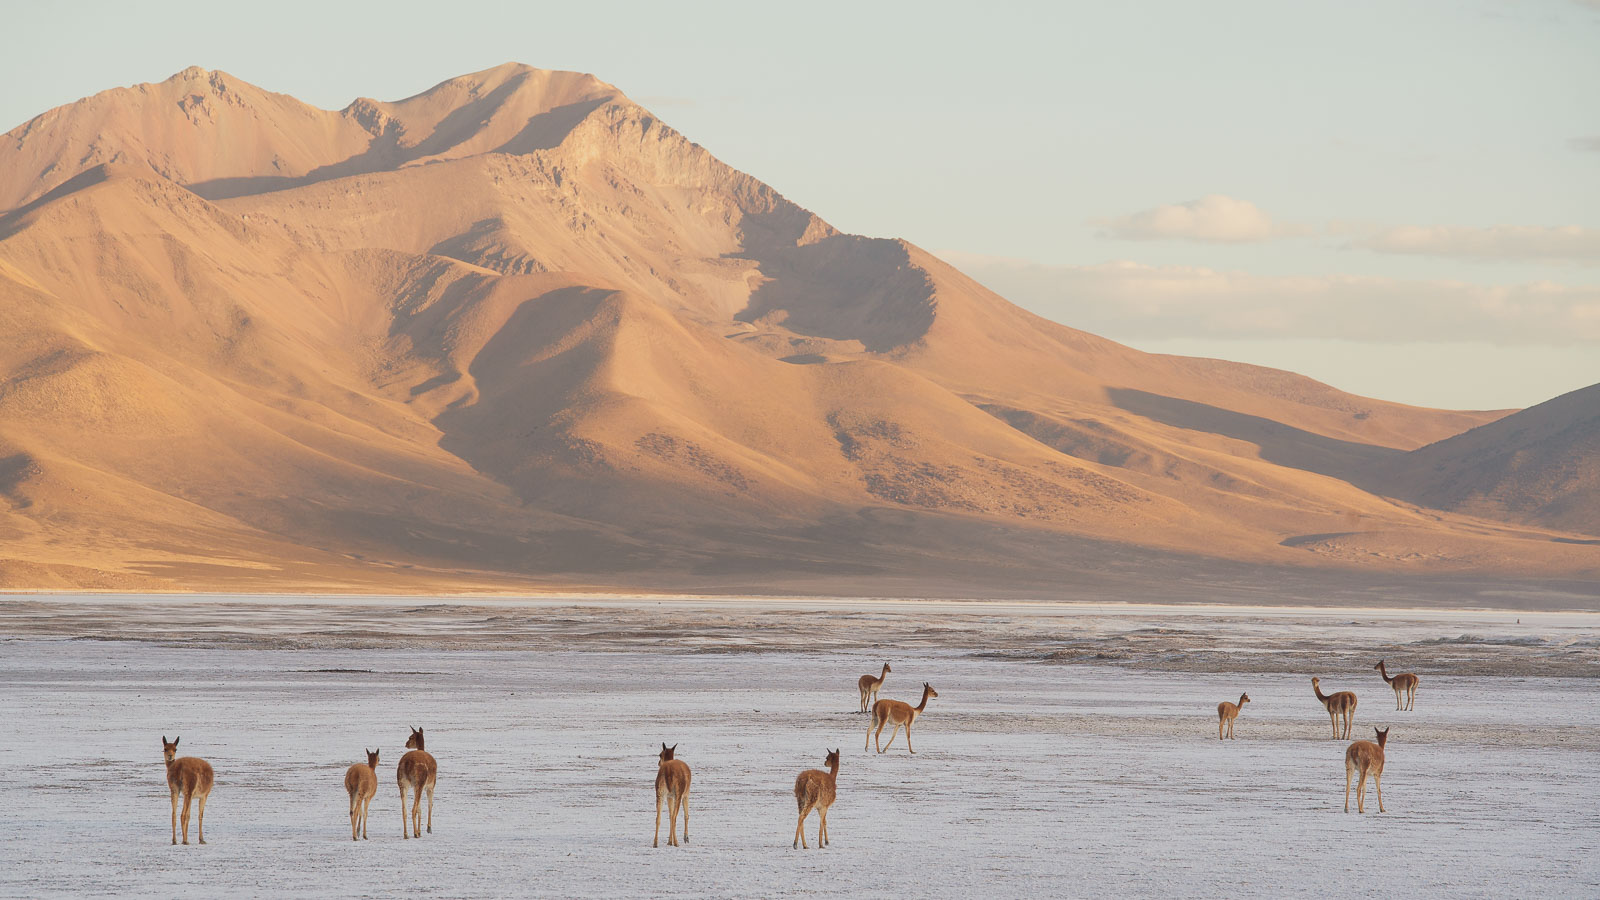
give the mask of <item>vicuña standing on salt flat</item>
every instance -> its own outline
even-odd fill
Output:
[[[177,749],[181,736],[168,743],[163,735],[163,752],[172,806],[172,844],[178,844],[178,806],[180,793],[182,797],[182,818],[183,844],[187,845],[190,818],[191,800],[198,800],[197,840],[201,845],[206,843],[203,833],[203,823],[206,803],[214,784],[214,773],[212,767],[206,760],[195,757],[176,758]]]
[[[676,744],[669,748],[663,743],[658,762],[658,772],[655,780],[656,808],[655,835],[652,846],[659,846],[659,828],[663,801],[667,802],[669,822],[669,846],[679,846],[676,828],[678,812],[682,808],[683,828],[683,842],[687,843],[689,839],[688,818],[688,798],[691,781],[691,771],[685,762],[675,759]]]
[[[829,750],[825,760],[826,771],[812,769],[801,772],[795,781],[794,792],[797,801],[799,818],[797,823],[794,847],[805,848],[804,822],[813,809],[819,812],[818,848],[826,847],[828,843],[827,818],[828,810],[835,801],[837,777],[840,765],[840,749]]]
[[[1386,683],[1390,685],[1396,695],[1397,710],[1412,710],[1414,706],[1414,699],[1419,680],[1418,676],[1412,673],[1403,673],[1391,677],[1386,673],[1385,660],[1381,660],[1374,666]]]
[[[365,750],[367,762],[354,764],[348,768],[344,781],[348,796],[352,836],[352,840],[363,839],[367,839],[367,824],[370,804],[377,791],[376,771],[378,764],[379,750]]]
[[[924,711],[930,699],[937,698],[939,694],[925,681],[920,703],[914,707],[905,702],[891,699],[880,699],[873,706],[872,718],[868,730],[869,745],[875,743],[881,736],[881,729],[888,724],[894,725],[889,743],[878,748],[879,753],[885,752],[892,744],[902,725],[906,731],[908,751],[915,753],[911,743],[912,725]]]
[[[1379,812],[1385,811],[1382,804],[1381,779],[1385,762],[1385,751],[1389,728],[1375,729],[1376,743],[1364,740],[1355,741],[1347,749],[1345,756],[1346,788],[1344,812],[1348,812],[1350,784],[1353,773],[1357,779],[1358,812],[1364,813],[1365,784],[1370,773],[1377,795]]]
[[[860,696],[860,712],[868,712],[873,701],[886,680],[887,676],[891,671],[889,663],[885,662],[879,675],[864,674],[858,680],[858,688]]]
[[[1334,739],[1349,739],[1355,711],[1358,703],[1356,695],[1349,691],[1342,691],[1326,696],[1320,688],[1320,678],[1312,677],[1313,692],[1329,714]],[[1343,724],[1342,733],[1340,726],[1341,719]]]
[[[403,837],[421,836],[420,807],[423,792],[426,791],[428,799],[427,832],[431,834],[431,816],[437,772],[437,764],[435,758],[425,750],[424,730],[413,727],[405,745],[409,752],[404,754],[396,767],[401,803]],[[414,798],[409,818],[411,833],[407,833],[407,817],[406,805],[408,788]]]
[[[1241,693],[1238,703],[1224,701],[1218,704],[1217,710],[1219,718],[1219,740],[1223,738],[1225,730],[1227,739],[1233,739],[1234,725],[1237,718],[1242,710],[1242,706],[1251,701],[1247,693]]]

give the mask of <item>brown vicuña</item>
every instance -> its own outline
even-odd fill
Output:
[[[1251,701],[1247,693],[1242,693],[1237,704],[1225,701],[1218,704],[1217,709],[1219,717],[1219,740],[1223,739],[1224,731],[1228,739],[1233,739],[1234,723],[1241,711],[1244,704]]]
[[[437,772],[436,759],[424,749],[424,730],[413,727],[405,746],[409,750],[402,757],[397,766],[397,780],[399,787],[401,803],[403,837],[421,836],[420,808],[423,791],[427,793],[428,803],[427,832],[431,834],[431,816]],[[407,821],[406,802],[408,787],[414,798],[409,818],[411,833],[407,833]]]
[[[905,702],[889,699],[878,700],[872,707],[872,719],[869,724],[868,737],[868,745],[875,744],[881,736],[881,730],[887,724],[894,724],[889,743],[878,748],[879,753],[885,752],[892,744],[901,726],[906,729],[908,750],[914,755],[915,751],[911,744],[911,731],[913,723],[924,711],[929,699],[939,697],[938,693],[926,681],[920,703],[914,707]]]
[[[1419,679],[1415,673],[1403,673],[1392,677],[1388,675],[1385,666],[1385,660],[1381,660],[1373,667],[1379,671],[1381,676],[1393,689],[1396,697],[1397,710],[1412,710],[1414,706],[1414,698]]]
[[[879,676],[875,676],[868,674],[860,676],[858,680],[858,688],[860,696],[860,711],[864,713],[869,711],[870,704],[873,702],[891,670],[889,663],[885,662]]]
[[[198,843],[205,844],[203,825],[205,806],[214,784],[214,773],[211,765],[205,760],[195,757],[176,758],[177,748],[182,736],[169,742],[162,735],[163,751],[172,806],[172,844],[178,844],[178,803],[180,792],[182,796],[182,816],[183,844],[187,845],[190,818],[191,800],[198,799],[198,814],[197,831]]]
[[[1389,729],[1375,729],[1376,742],[1361,740],[1353,742],[1348,748],[1345,754],[1346,788],[1345,799],[1345,810],[1348,814],[1351,774],[1357,775],[1358,812],[1364,813],[1364,802],[1366,781],[1370,773],[1378,798],[1379,812],[1384,812],[1381,789],[1381,777],[1384,769],[1386,744]]]
[[[1355,694],[1349,691],[1342,691],[1329,695],[1324,695],[1320,688],[1320,678],[1312,677],[1312,683],[1315,695],[1329,712],[1333,739],[1349,739],[1358,700]],[[1343,722],[1342,735],[1339,721],[1342,716]]]
[[[836,784],[840,761],[841,750],[830,750],[825,759],[826,772],[816,769],[807,770],[800,773],[795,782],[794,791],[798,806],[799,818],[797,824],[794,847],[807,849],[804,832],[804,821],[814,808],[819,812],[818,848],[826,847],[828,843],[827,814],[836,797]]]
[[[658,771],[655,781],[656,803],[656,816],[655,835],[652,846],[659,847],[659,827],[663,800],[667,801],[669,821],[669,846],[679,846],[676,830],[677,814],[681,806],[683,822],[683,842],[687,843],[689,839],[688,818],[688,798],[691,782],[691,772],[687,764],[674,758],[677,744],[669,748],[663,743],[659,756]]]
[[[344,781],[349,798],[349,811],[353,840],[362,839],[367,839],[367,823],[370,804],[377,791],[376,771],[379,758],[379,750],[364,750],[368,758],[365,764],[353,764],[348,768]]]

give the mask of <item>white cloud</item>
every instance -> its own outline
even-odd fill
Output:
[[[1574,287],[1545,282],[1489,286],[1450,281],[1423,281],[1341,275],[1272,277],[1189,266],[1154,266],[1122,261],[1090,266],[1057,266],[948,252],[943,257],[1006,298],[1065,324],[1117,339],[1200,337],[1227,338],[1327,338],[1385,343],[1479,341],[1502,345],[1570,346],[1596,343],[1596,371],[1600,373],[1600,287]]]
[[[1588,263],[1600,262],[1600,230],[1575,226],[1558,226],[1554,227],[1501,225],[1488,227],[1444,226],[1401,226],[1385,229],[1371,236],[1354,241],[1352,245],[1382,253],[1421,255],[1480,260],[1528,260]]]
[[[1217,194],[1179,204],[1160,206],[1121,217],[1091,220],[1091,224],[1102,226],[1100,237],[1129,240],[1184,240],[1221,243],[1258,242],[1310,233],[1310,229],[1303,226],[1274,222],[1270,216],[1250,202]]]

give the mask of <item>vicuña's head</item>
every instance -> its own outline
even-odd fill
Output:
[[[173,741],[168,742],[163,734],[162,738],[164,761],[169,764],[172,763],[176,756],[179,741],[181,740],[181,736]]]
[[[839,765],[840,761],[840,750],[830,750],[827,754],[824,765],[831,768]]]
[[[1247,692],[1241,695],[1240,701],[1241,705],[1245,703],[1251,702],[1251,698],[1249,698]]]
[[[892,671],[889,663],[885,662],[883,666],[883,672],[888,673]]]
[[[1379,747],[1382,748],[1386,745],[1386,741],[1389,733],[1389,728],[1379,729],[1374,729]]]
[[[939,696],[936,690],[932,688],[930,684],[925,682],[924,685],[924,690],[926,695],[931,698],[936,698]]]
[[[366,753],[368,766],[374,770],[377,768],[379,759],[379,750],[367,750]]]
[[[1385,664],[1385,660],[1381,660],[1372,667],[1376,670],[1381,670]]]
[[[664,762],[673,760],[677,743],[670,747],[663,743],[661,751],[659,755],[659,761]]]
[[[423,729],[411,727],[410,729],[411,733],[405,745],[406,749],[418,749],[422,748],[424,741]]]

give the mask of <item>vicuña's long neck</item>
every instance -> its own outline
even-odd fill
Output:
[[[1317,698],[1324,703],[1330,698],[1322,692],[1318,683],[1313,682],[1314,691]]]
[[[889,672],[889,667],[886,663],[881,670],[879,680],[880,682],[886,679],[886,676]]]
[[[930,692],[926,687],[919,704],[915,709],[920,713],[925,710],[926,705],[930,698]]]
[[[423,736],[419,734],[420,735],[416,735],[416,740],[414,749],[418,751],[424,751],[425,749]]]
[[[1380,675],[1386,683],[1392,684],[1395,678],[1388,676],[1386,670],[1384,662],[1380,661],[1378,668],[1380,672]]]
[[[828,775],[830,779],[836,781],[837,776],[839,769],[839,761],[835,760],[829,767]]]

